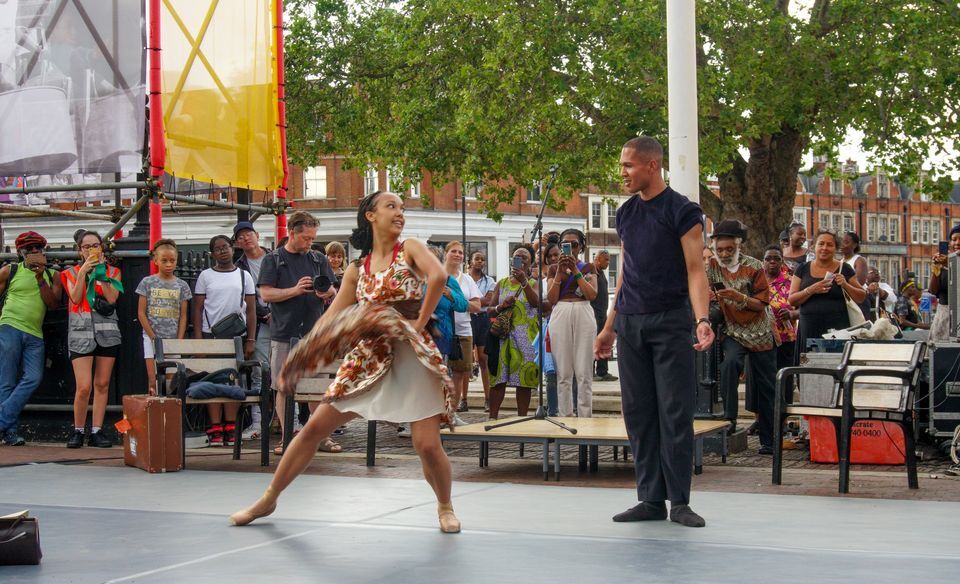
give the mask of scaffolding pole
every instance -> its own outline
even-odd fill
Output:
[[[56,185],[13,187],[9,187],[0,189],[0,195],[7,194],[50,193],[99,190],[134,189],[146,188],[151,185],[149,182],[141,181],[133,182],[119,182],[65,185]]]
[[[140,196],[137,200],[117,221],[115,225],[104,234],[104,239],[111,239],[118,232],[119,232],[128,221],[133,218],[148,200],[148,196]]]
[[[162,196],[170,200],[197,204],[220,208],[235,210],[244,210],[250,212],[256,212],[270,214],[274,214],[274,209],[269,207],[249,204],[241,204],[225,201],[219,201],[199,199],[195,197],[170,193],[163,193]]]
[[[287,123],[285,101],[285,76],[283,22],[283,11],[284,5],[283,0],[275,0],[275,24],[276,58],[278,93],[278,118],[281,160],[283,172],[282,183],[276,194],[279,204],[286,206],[288,184],[289,178],[289,166],[287,154],[286,133]],[[276,237],[278,241],[287,236],[286,217],[284,213],[279,212],[276,219]]]
[[[69,217],[88,220],[107,222],[112,222],[111,218],[107,216],[102,216],[97,214],[50,208],[35,208],[28,206],[19,205],[4,203],[0,203],[0,212],[5,211],[13,211],[35,215]]]

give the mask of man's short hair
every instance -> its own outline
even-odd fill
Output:
[[[318,227],[318,221],[309,213],[302,210],[297,210],[288,217],[287,224],[288,230],[291,232],[298,232],[305,228],[313,228]]]
[[[595,255],[596,257],[605,256],[610,256],[609,251],[605,249],[600,249],[602,250],[597,251]]]
[[[623,147],[632,149],[640,156],[662,161],[663,157],[663,149],[661,144],[654,138],[647,136],[638,136],[627,141]]]

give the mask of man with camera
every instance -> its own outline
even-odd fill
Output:
[[[718,302],[724,318],[720,336],[724,358],[720,366],[720,391],[724,401],[724,415],[735,427],[738,414],[738,392],[739,380],[746,360],[748,366],[746,408],[756,413],[758,434],[760,439],[760,454],[772,454],[774,384],[777,370],[775,340],[773,334],[773,317],[769,305],[769,289],[763,265],[760,261],[741,253],[742,242],[746,237],[746,227],[737,220],[725,220],[716,224],[711,238],[715,255],[707,267],[711,301]]]
[[[237,267],[250,273],[254,282],[258,282],[263,262],[269,251],[261,246],[259,240],[259,235],[251,221],[239,221],[233,228],[234,245],[240,251],[234,262]],[[271,308],[262,298],[258,290],[256,296],[256,307],[257,327],[255,355],[255,359],[265,364],[270,363],[271,323]],[[243,432],[243,439],[247,440],[259,437],[259,433],[261,414],[259,406],[253,406],[251,423]]]
[[[288,240],[282,247],[264,256],[258,282],[263,301],[269,303],[271,308],[270,325],[271,350],[270,363],[273,386],[277,388],[278,376],[290,350],[291,339],[306,336],[337,292],[332,286],[335,276],[324,254],[310,248],[317,234],[318,221],[306,211],[296,211],[288,217]],[[276,396],[276,409],[282,425],[285,396],[279,392]],[[328,438],[320,447],[327,451],[340,452],[340,447]]]
[[[0,297],[3,301],[0,317],[0,379],[0,437],[5,445],[20,446],[26,441],[17,434],[17,423],[21,411],[42,380],[45,358],[42,325],[46,310],[60,307],[62,295],[62,284],[58,273],[48,268],[45,254],[46,240],[36,232],[29,231],[19,235],[14,243],[21,262],[0,267]]]

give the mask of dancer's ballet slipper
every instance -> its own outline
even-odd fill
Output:
[[[454,513],[452,503],[438,503],[438,515],[441,531],[445,533],[459,533],[461,530],[461,524]]]
[[[279,494],[272,487],[268,487],[262,497],[250,507],[232,514],[229,518],[230,523],[235,526],[244,526],[259,518],[267,516],[273,513],[277,505],[277,498]]]

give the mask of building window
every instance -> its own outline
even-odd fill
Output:
[[[376,168],[372,166],[369,166],[366,171],[364,177],[364,195],[366,196],[372,194],[378,190],[378,173]]]
[[[466,199],[477,199],[478,195],[482,192],[483,188],[483,184],[481,180],[475,180],[465,184],[464,189],[464,194]]]
[[[911,243],[915,244],[919,243],[920,220],[914,217],[911,221]]]
[[[930,244],[930,220],[921,220],[921,231],[920,244]]]
[[[801,225],[806,225],[806,211],[801,209],[802,210],[793,209],[793,222],[803,224]]]
[[[843,215],[843,232],[849,232],[854,231],[853,215]]]
[[[843,216],[838,213],[833,213],[833,231],[839,234],[843,233],[842,232],[843,224]]]
[[[938,219],[931,221],[931,230],[932,238],[931,242],[935,243],[939,241],[942,233],[941,225],[941,221]]]
[[[619,271],[619,253],[610,253],[610,260],[608,268],[608,288],[611,293],[615,290]]]
[[[820,229],[827,230],[831,230],[831,220],[830,213],[826,212],[820,212],[820,220],[819,225]]]
[[[616,228],[616,220],[617,206],[613,204],[606,205],[607,221],[606,229],[615,230]]]
[[[830,190],[831,194],[842,195],[844,191],[843,186],[843,180],[839,179],[830,179]]]
[[[314,199],[327,197],[326,166],[318,166],[304,169],[304,198],[310,198]]]
[[[882,240],[886,240],[886,238],[888,227],[888,218],[884,216],[878,217],[878,230],[879,238],[882,238]]]
[[[888,241],[893,242],[900,242],[900,232],[899,217],[891,216],[889,219],[889,234]]]
[[[410,186],[410,194],[412,198],[421,198],[421,185],[422,177],[415,177],[411,179]]]
[[[877,241],[877,217],[868,214],[867,221],[867,226],[866,241]]]
[[[595,229],[600,230],[602,222],[601,224],[602,203],[594,200],[591,204],[591,229]]]
[[[890,194],[889,179],[884,175],[878,175],[877,179],[878,183],[878,188],[877,190],[879,198],[889,198]]]
[[[541,197],[542,181],[534,181],[532,185],[527,189],[527,195],[526,199],[528,203],[538,203],[541,201]]]

